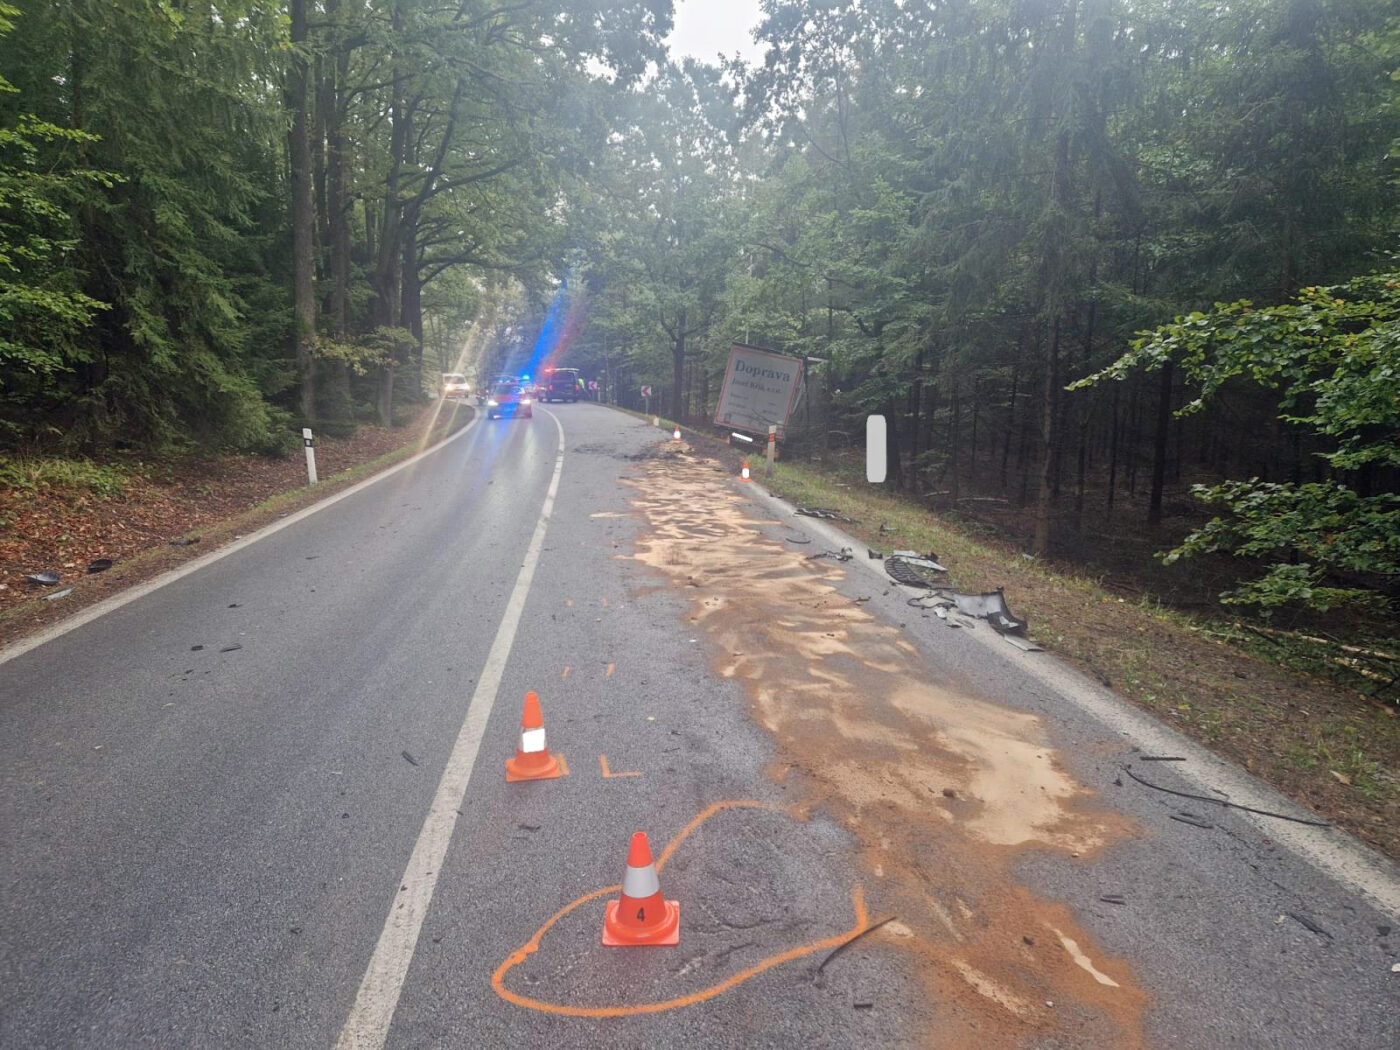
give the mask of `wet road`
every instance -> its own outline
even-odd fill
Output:
[[[592,405],[564,405],[519,421],[482,422],[408,468],[0,667],[0,1045],[7,1047],[256,1046],[811,1046],[1394,1047],[1400,952],[1394,915],[1240,817],[1215,809],[1188,825],[1166,796],[1122,784],[1134,733],[1066,699],[1068,685],[917,615],[875,575],[809,560],[781,509],[753,502],[721,469],[683,454],[639,421]],[[601,889],[620,882],[630,834],[650,832],[664,892],[682,903],[679,948],[603,949]],[[567,778],[507,785],[525,690],[540,693],[551,746],[566,758]],[[837,952],[856,932],[894,919]]]

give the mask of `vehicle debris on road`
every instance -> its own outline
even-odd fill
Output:
[[[860,524],[859,519],[852,519],[834,510],[826,508],[816,508],[796,507],[794,513],[798,515],[827,520],[834,520],[852,524]]]
[[[935,555],[931,550],[926,556],[912,550],[897,550],[892,552],[891,557],[896,558],[910,565],[936,572],[946,572],[947,568],[939,564]]]
[[[49,586],[56,585],[61,579],[59,572],[52,570],[47,570],[36,573],[27,574],[24,578],[31,583],[43,586]]]
[[[808,560],[814,560],[829,557],[840,562],[847,562],[853,559],[853,553],[851,547],[843,547],[839,552],[828,549],[818,553],[812,554],[807,556]]]

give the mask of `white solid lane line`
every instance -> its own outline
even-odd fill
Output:
[[[380,1050],[384,1045],[456,823],[483,736],[509,656],[542,547],[560,481],[565,453],[565,438],[562,425],[553,413],[546,412],[558,428],[559,445],[555,466],[539,518],[496,635],[468,707],[466,716],[411,854],[390,911],[348,1017],[340,1033],[336,1050]]]
[[[329,507],[413,465],[463,436],[479,422],[482,416],[478,413],[464,427],[430,447],[341,491],[276,521],[256,531],[146,582],[134,585],[77,613],[57,624],[29,638],[18,641],[0,650],[0,666],[52,640],[70,632],[226,557]]]

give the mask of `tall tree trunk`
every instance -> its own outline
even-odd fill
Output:
[[[1109,468],[1107,494],[1107,509],[1111,513],[1114,505],[1118,467],[1119,443],[1121,382],[1114,382],[1113,387],[1110,432]]]
[[[315,413],[314,343],[316,319],[313,230],[315,220],[308,122],[308,66],[303,49],[307,40],[306,0],[291,0],[291,42],[293,47],[287,75],[287,101],[292,113],[290,136],[293,244],[293,298],[295,326],[295,355],[299,378],[299,410],[303,418],[311,419]]]
[[[403,206],[399,191],[407,140],[407,122],[403,85],[404,73],[400,54],[395,51],[390,73],[392,83],[390,111],[391,135],[389,165],[385,181],[383,212],[375,269],[376,321],[380,327],[398,327],[401,303],[401,250],[400,233]],[[378,388],[378,413],[381,426],[392,427],[393,386],[396,362],[392,356],[380,366]],[[396,0],[392,10],[392,26],[395,40],[401,40],[403,32],[403,1]]]
[[[346,342],[349,334],[348,308],[351,259],[351,239],[349,207],[347,195],[346,157],[347,145],[344,124],[350,53],[343,29],[339,24],[341,0],[326,0],[326,14],[333,31],[335,59],[332,67],[327,118],[327,198],[326,205],[329,251],[329,271],[331,286],[329,309],[332,330],[337,341]],[[330,370],[330,391],[327,399],[333,418],[350,419],[353,414],[349,367],[342,361],[335,361]]]
[[[1168,360],[1161,370],[1154,440],[1153,469],[1147,522],[1151,526],[1158,526],[1162,520],[1164,484],[1167,470],[1170,428],[1172,417],[1171,406],[1174,371],[1173,361]]]
[[[423,390],[423,373],[424,323],[422,311],[422,287],[419,276],[416,222],[416,215],[410,215],[404,227],[401,284],[401,325],[413,335],[415,344],[411,352],[412,371],[410,377],[414,383],[414,398],[421,397]]]
[[[1053,481],[1057,448],[1056,430],[1058,399],[1058,355],[1061,325],[1057,319],[1054,327],[1050,353],[1045,364],[1042,392],[1042,443],[1043,455],[1037,495],[1032,553],[1038,556],[1045,556],[1050,550],[1052,525]]]
[[[922,470],[920,466],[923,395],[924,351],[922,347],[917,354],[913,381],[910,388],[909,411],[911,417],[910,452],[912,489],[916,494],[922,490]]]
[[[686,328],[686,309],[682,306],[678,311],[675,335],[672,346],[673,362],[673,381],[670,393],[672,419],[681,420],[683,406],[682,402],[685,358]]]

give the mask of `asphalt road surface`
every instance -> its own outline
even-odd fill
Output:
[[[1400,1042],[1400,925],[1394,869],[1329,830],[1258,817],[1140,787],[1121,768],[1189,794],[1224,769],[1187,744],[1094,696],[1042,654],[1025,654],[971,624],[953,631],[863,565],[804,558],[841,538],[787,512],[632,417],[582,403],[474,427],[399,471],[0,666],[0,1047],[856,1047],[951,1046],[1394,1049]],[[680,946],[602,948],[604,889],[620,883],[632,831],[648,831],[665,895],[681,902]],[[526,690],[540,693],[551,749],[564,755],[566,778],[506,784]],[[1133,748],[1165,741],[1187,762],[1146,764]],[[1249,797],[1306,817],[1255,785]]]

